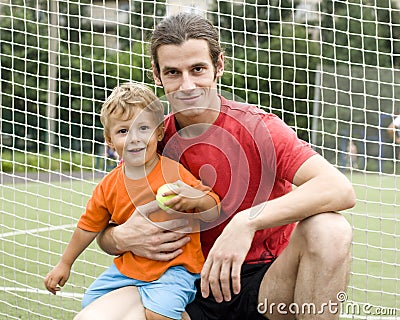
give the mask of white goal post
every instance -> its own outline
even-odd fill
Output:
[[[44,289],[43,278],[57,261],[64,249],[96,183],[118,160],[107,156],[98,112],[105,98],[116,85],[131,80],[147,84],[161,96],[163,91],[156,87],[149,76],[150,64],[147,45],[153,26],[166,15],[187,11],[205,15],[218,29],[226,57],[226,71],[219,84],[221,94],[256,105],[279,116],[316,150],[345,174],[352,181],[357,193],[357,207],[344,213],[354,229],[351,276],[340,318],[367,319],[397,319],[400,315],[400,159],[399,146],[400,128],[391,127],[396,116],[400,114],[400,0],[249,0],[143,0],[89,1],[0,0],[0,319],[70,319],[79,311],[82,294],[94,279],[111,263],[112,259],[93,244],[75,263],[69,282],[57,296],[52,296]]]

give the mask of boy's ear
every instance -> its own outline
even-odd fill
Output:
[[[152,71],[155,84],[159,86],[162,86],[162,83],[160,78],[159,73],[154,63],[154,61],[152,61]]]
[[[106,136],[105,139],[106,144],[110,147],[110,148],[115,149],[114,145],[111,140],[111,138]]]
[[[162,140],[164,136],[164,127],[165,126],[161,125],[157,128],[157,139],[158,141],[162,141]]]

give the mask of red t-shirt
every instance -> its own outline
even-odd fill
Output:
[[[213,125],[201,135],[194,138],[183,138],[178,134],[175,119],[172,114],[167,117],[165,123],[165,136],[160,148],[165,156],[180,162],[193,174],[220,196],[221,200],[221,212],[220,217],[215,223],[202,223],[201,242],[204,255],[206,257],[215,241],[231,218],[236,213],[265,201],[277,198],[291,191],[293,178],[297,170],[305,161],[316,153],[307,143],[297,138],[296,133],[275,115],[267,113],[254,106],[239,103],[221,98],[221,112]],[[244,263],[264,263],[269,262],[278,256],[287,245],[295,224],[261,230],[256,232],[252,245]]]

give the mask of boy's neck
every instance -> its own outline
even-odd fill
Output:
[[[148,176],[153,169],[155,168],[158,163],[160,158],[158,154],[154,154],[156,155],[142,166],[136,166],[134,167],[128,166],[125,162],[124,167],[124,174],[125,174],[127,178],[134,180],[139,180],[144,178]]]

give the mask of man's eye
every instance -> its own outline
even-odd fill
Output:
[[[195,72],[199,72],[203,71],[203,67],[202,67],[198,66],[200,67],[195,67],[194,70]]]
[[[168,70],[166,73],[166,75],[176,75],[177,73],[177,71],[175,70]]]

